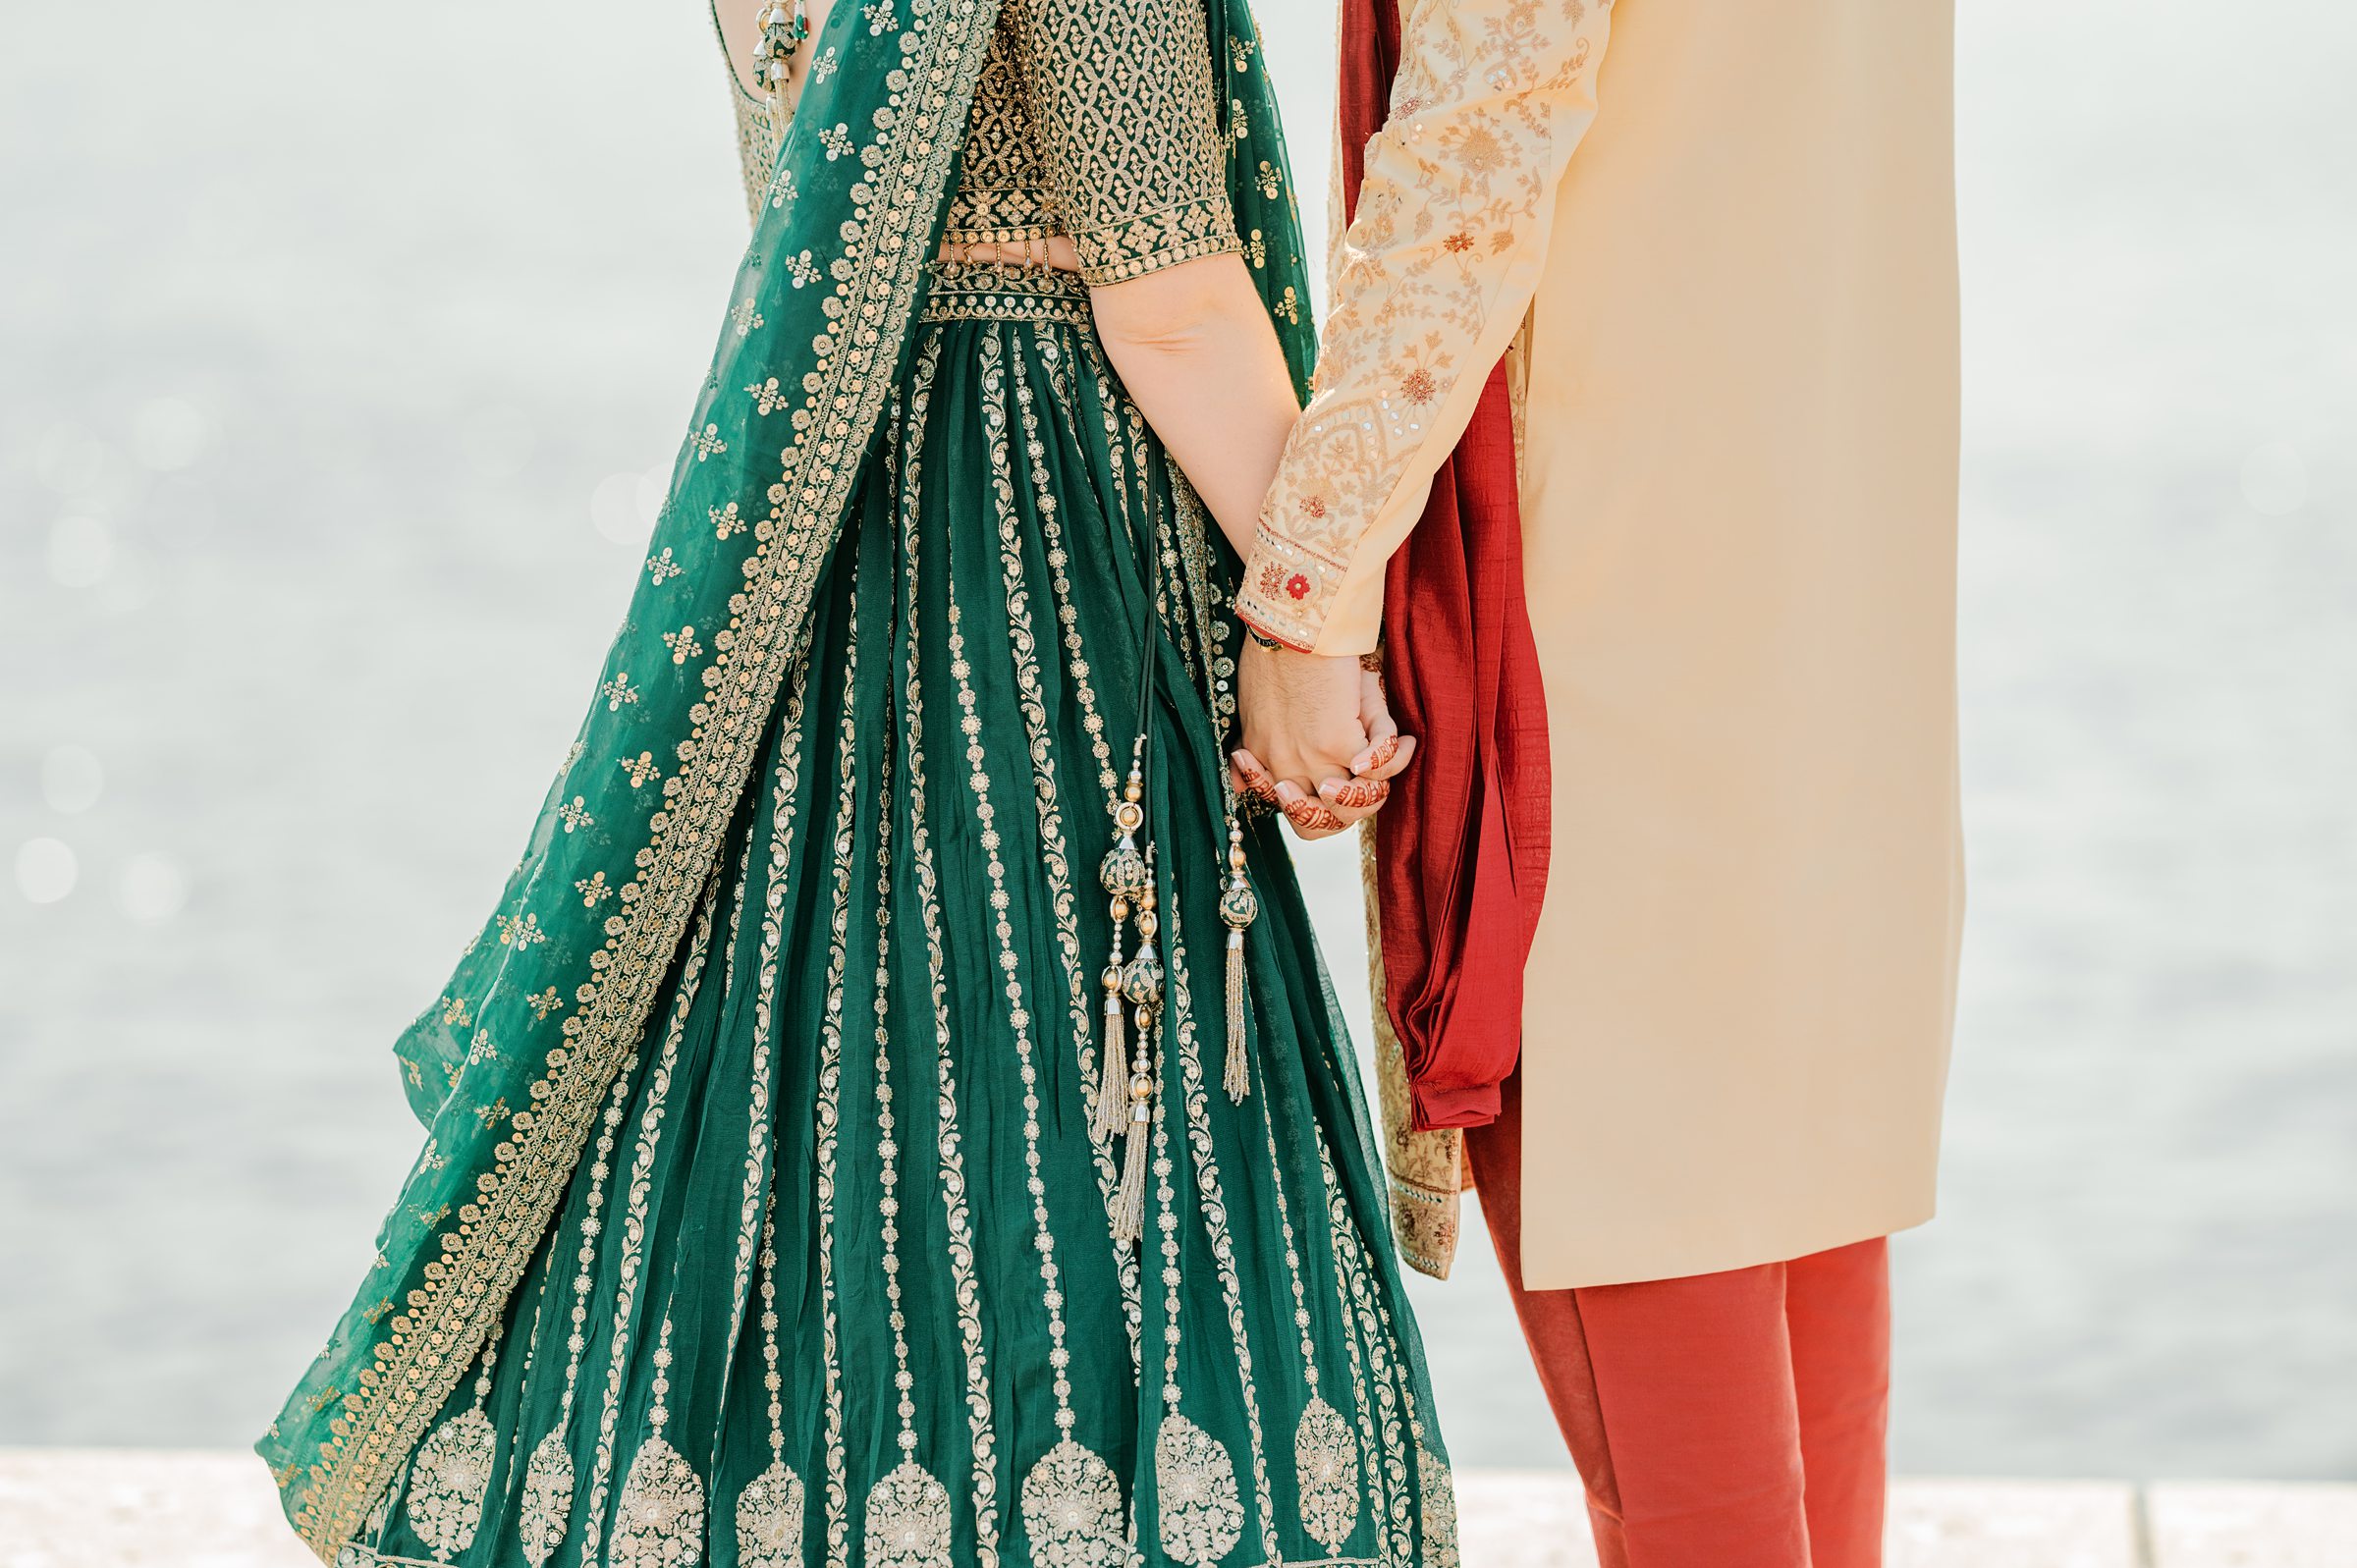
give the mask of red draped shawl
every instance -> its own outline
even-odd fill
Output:
[[[1550,845],[1550,758],[1541,676],[1525,599],[1513,419],[1503,364],[1492,372],[1463,437],[1435,476],[1425,513],[1388,566],[1385,594],[1385,673],[1390,699],[1402,730],[1418,737],[1419,751],[1378,817],[1376,884],[1387,1009],[1402,1050],[1415,1130],[1482,1125],[1498,1116],[1501,1086],[1516,1065],[1522,1034],[1523,973],[1544,895]],[[1340,93],[1344,212],[1355,213],[1368,141],[1385,123],[1401,51],[1398,0],[1344,0]]]

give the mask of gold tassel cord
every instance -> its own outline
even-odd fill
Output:
[[[1098,1141],[1107,1143],[1121,1135],[1126,1123],[1126,1054],[1121,988],[1122,954],[1118,929],[1127,913],[1125,903],[1117,899],[1114,908],[1117,935],[1102,982],[1105,993],[1099,1084],[1090,1129]]]
[[[1142,1232],[1145,1178],[1151,1115],[1147,1101],[1140,1100],[1133,1110],[1113,1221],[1113,1238],[1124,1246],[1137,1242]]]
[[[1147,860],[1137,847],[1136,835],[1144,823],[1142,756],[1145,742],[1142,733],[1136,744],[1122,798],[1111,804],[1116,841],[1101,863],[1100,882],[1108,896],[1113,935],[1108,963],[1100,980],[1105,993],[1103,1057],[1091,1129],[1105,1142],[1121,1135],[1128,1119],[1128,1090],[1123,1023],[1126,969],[1123,954],[1123,931],[1134,905],[1149,897],[1151,877]],[[1152,932],[1147,916],[1141,913],[1141,958]]]
[[[1223,1086],[1232,1103],[1239,1104],[1250,1094],[1246,1009],[1245,932],[1259,915],[1258,899],[1248,881],[1240,825],[1232,810],[1229,823],[1229,879],[1218,907],[1227,929],[1225,989],[1227,1041]]]
[[[1163,1000],[1164,970],[1155,942],[1159,924],[1150,861],[1137,908],[1139,946],[1123,973],[1123,994],[1131,1004],[1136,1049],[1127,1085],[1128,1119],[1123,1180],[1112,1218],[1114,1239],[1124,1244],[1136,1241],[1142,1233],[1144,1181],[1156,1096],[1157,1031]]]

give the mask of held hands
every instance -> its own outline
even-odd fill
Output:
[[[1388,708],[1379,673],[1362,668],[1355,657],[1307,654],[1247,641],[1237,662],[1242,743],[1230,760],[1238,791],[1284,811],[1296,834],[1305,840],[1326,838],[1373,814],[1389,795],[1391,780],[1406,768],[1416,747],[1414,738],[1400,735]]]

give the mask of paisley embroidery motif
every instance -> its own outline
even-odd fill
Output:
[[[475,1538],[493,1469],[498,1437],[490,1422],[478,1407],[464,1413],[440,1427],[421,1447],[415,1460],[408,1509],[409,1524],[418,1538],[443,1555],[466,1550]]]
[[[1418,1449],[1419,1499],[1424,1542],[1424,1561],[1431,1568],[1459,1568],[1460,1558],[1457,1538],[1457,1517],[1452,1473],[1448,1464],[1430,1449]]]
[[[798,1476],[782,1462],[775,1462],[740,1492],[736,1509],[737,1543],[740,1568],[801,1568],[806,1488]]]
[[[1244,1519],[1234,1466],[1225,1447],[1194,1423],[1175,1413],[1165,1417],[1158,1433],[1155,1456],[1159,1537],[1164,1553],[1184,1564],[1216,1564],[1240,1541]]]
[[[867,1501],[864,1534],[864,1558],[867,1568],[948,1568],[951,1563],[951,1499],[943,1485],[911,1460],[904,1460],[871,1489]]]
[[[1331,1552],[1339,1551],[1356,1526],[1360,1504],[1357,1443],[1341,1414],[1321,1397],[1313,1397],[1303,1413],[1295,1436],[1295,1458],[1299,1507],[1303,1528]]]
[[[551,1431],[534,1448],[526,1467],[519,1529],[521,1551],[533,1568],[541,1568],[565,1540],[576,1487],[575,1466],[561,1429]]]
[[[632,1461],[621,1491],[608,1554],[611,1568],[692,1568],[702,1560],[706,1510],[701,1481],[687,1461],[661,1436],[650,1437]]]
[[[1109,1466],[1093,1452],[1069,1437],[1058,1442],[1028,1473],[1021,1488],[1020,1512],[1031,1546],[1032,1561],[1044,1568],[1115,1568],[1128,1561],[1126,1519],[1120,1485]]]

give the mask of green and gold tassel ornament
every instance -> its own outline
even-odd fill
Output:
[[[1228,877],[1218,908],[1227,930],[1226,956],[1226,1025],[1227,1035],[1224,1087],[1232,1103],[1239,1104],[1249,1095],[1249,1073],[1247,1060],[1245,933],[1259,914],[1259,901],[1249,882],[1240,822],[1232,808],[1229,819]]]

